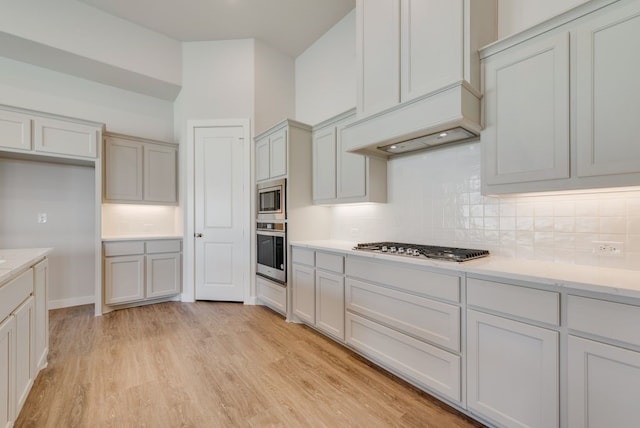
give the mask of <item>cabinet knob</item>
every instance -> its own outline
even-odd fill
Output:
[[[201,233],[196,233],[193,235],[197,238],[200,238],[204,235]]]

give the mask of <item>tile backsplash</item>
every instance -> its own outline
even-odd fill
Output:
[[[332,239],[360,242],[383,240],[488,249],[494,254],[523,259],[529,259],[640,270],[640,191],[620,191],[548,195],[542,196],[486,197],[481,194],[480,167],[480,144],[473,142],[393,159],[388,162],[388,204],[378,204],[334,206],[332,210],[333,220]],[[599,255],[593,249],[602,241],[613,242],[623,250],[621,255]]]

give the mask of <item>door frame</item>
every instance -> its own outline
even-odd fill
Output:
[[[235,119],[219,119],[187,120],[187,138],[185,146],[186,170],[184,175],[186,183],[184,218],[185,231],[183,253],[183,287],[180,301],[187,302],[195,302],[195,296],[195,157],[195,129],[205,127],[223,127],[238,126],[243,128],[243,159],[245,168],[242,175],[244,199],[243,197],[242,217],[246,226],[243,238],[242,258],[250,262],[243,268],[243,295],[245,304],[255,304],[255,298],[251,292],[252,279],[254,270],[253,255],[251,248],[252,239],[254,230],[251,218],[254,202],[252,197],[253,191],[252,182],[253,172],[252,139],[251,135],[250,118],[239,118]]]

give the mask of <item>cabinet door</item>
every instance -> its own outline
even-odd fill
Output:
[[[105,141],[105,199],[119,201],[142,201],[143,197],[143,146],[141,143],[117,138],[107,138]]]
[[[359,117],[367,116],[400,103],[400,0],[356,0],[356,54],[358,82],[357,89],[357,103]]]
[[[293,302],[293,314],[308,324],[315,325],[315,272],[314,268],[293,264],[292,270]]]
[[[268,136],[256,142],[255,154],[256,158],[256,181],[259,181],[269,179],[270,174],[269,169],[270,157],[269,140]]]
[[[44,118],[36,118],[34,121],[34,147],[36,151],[78,157],[93,158],[97,158],[97,148],[100,129],[92,126],[52,119]]]
[[[46,259],[34,266],[34,276],[35,318],[35,360],[37,370],[42,369],[47,363],[49,336],[48,290],[48,262]]]
[[[16,322],[16,414],[19,412],[27,398],[35,377],[35,326],[34,299],[32,295],[16,310],[14,314]]]
[[[146,256],[146,298],[156,298],[178,294],[181,289],[181,255],[178,253],[169,253],[165,254],[150,254]]]
[[[559,423],[559,336],[557,332],[468,309],[467,314],[467,397],[469,409],[506,427],[539,427],[544,428],[557,427]]]
[[[287,175],[287,129],[283,129],[270,136],[269,141],[269,178],[275,178]]]
[[[585,427],[636,427],[640,418],[640,408],[637,401],[640,396],[640,353],[593,341],[569,336],[568,341],[568,426],[572,428]]]
[[[640,144],[638,140],[637,120],[640,109],[640,85],[637,73],[640,68],[640,50],[637,45],[640,38],[640,5],[633,3],[626,7],[616,9],[594,20],[588,22],[577,30],[577,160],[577,176],[582,177],[629,173],[640,173]]]
[[[326,200],[332,200],[336,198],[336,127],[330,126],[313,134],[313,139],[312,143],[313,151],[313,201]]]
[[[439,0],[402,0],[401,9],[401,87],[402,91],[401,98],[402,102],[423,95],[452,83],[462,80],[463,76],[463,19],[464,13],[462,0],[443,1]]]
[[[367,181],[368,165],[369,161],[367,157],[362,155],[347,152],[343,147],[341,138],[338,138],[337,145],[337,196],[339,199],[362,198],[367,198]]]
[[[484,179],[487,185],[530,182],[567,178],[570,174],[569,161],[569,90],[569,33],[563,34],[511,48],[486,59],[484,64],[485,80],[485,97],[486,126],[482,134],[483,163]]]
[[[344,276],[318,270],[315,275],[316,287],[315,303],[316,307],[316,327],[328,334],[344,342]]]
[[[144,255],[130,256],[110,257],[104,258],[105,292],[105,304],[118,304],[144,300]]]
[[[0,147],[27,151],[31,150],[32,137],[31,122],[31,118],[28,116],[23,114],[7,111],[0,111]]]
[[[15,416],[15,357],[15,316],[10,316],[0,323],[0,427],[11,427]]]
[[[177,148],[152,144],[144,144],[144,200],[149,202],[172,203],[177,202],[177,164],[176,160]]]

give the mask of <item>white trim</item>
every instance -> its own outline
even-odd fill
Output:
[[[95,304],[95,296],[85,296],[83,297],[77,297],[62,299],[54,300],[49,300],[48,305],[49,310],[64,308],[83,305],[91,304]]]
[[[253,145],[251,137],[250,118],[237,118],[235,119],[219,119],[187,120],[187,138],[185,142],[186,150],[186,171],[182,172],[186,183],[184,218],[185,232],[183,250],[184,265],[183,274],[183,290],[181,296],[182,302],[195,302],[195,241],[194,237],[195,227],[195,145],[194,140],[195,128],[204,127],[220,127],[239,126],[243,128],[243,153],[246,167],[243,172],[243,192],[245,196],[242,215],[246,226],[243,238],[243,259],[251,261],[251,248],[252,224],[251,215],[253,187],[252,182],[252,160],[251,149]],[[251,297],[251,280],[252,264],[248,263],[244,269],[243,280],[244,285],[243,298],[244,302],[248,302]]]

